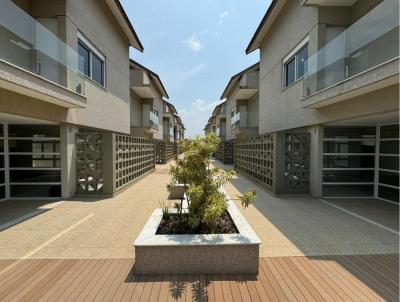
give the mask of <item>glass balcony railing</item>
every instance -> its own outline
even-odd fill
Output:
[[[150,127],[155,130],[158,130],[159,128],[159,120],[158,116],[151,111],[149,111],[150,115]]]
[[[0,1],[0,60],[6,61],[40,76],[46,79],[80,94],[84,94],[84,77],[78,72],[78,53],[67,45],[48,29],[32,17],[10,0]]]
[[[312,94],[346,79],[386,62],[399,56],[399,0],[385,0],[337,36],[330,42],[308,59],[308,71],[303,81],[304,89],[304,96],[308,96]]]

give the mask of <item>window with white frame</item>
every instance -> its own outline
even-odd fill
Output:
[[[105,57],[82,35],[78,33],[78,47],[79,61],[78,65],[79,71],[87,76],[91,79],[99,84],[105,88]]]
[[[308,69],[308,38],[306,38],[283,60],[284,74],[284,87],[287,87],[303,77],[307,73]]]

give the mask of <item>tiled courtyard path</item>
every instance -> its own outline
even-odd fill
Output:
[[[380,213],[368,217],[380,223],[375,225],[341,211],[336,208],[309,197],[274,197],[259,188],[256,202],[243,213],[263,241],[260,251],[259,275],[171,275],[148,277],[134,275],[134,252],[132,243],[151,213],[168,194],[165,186],[169,180],[169,165],[157,166],[157,171],[142,179],[116,197],[108,199],[76,200],[47,205],[36,203],[23,204],[0,203],[0,301],[176,301],[388,301],[398,301],[399,266],[398,255],[398,236],[389,230],[398,229],[396,208],[363,208],[364,213]],[[224,187],[233,197],[255,185],[240,175]]]
[[[399,254],[399,205],[376,200],[367,199],[337,200],[323,201],[307,196],[273,196],[239,173],[232,181],[224,187],[232,198],[255,187],[257,191],[257,196],[252,206],[242,212],[262,241],[260,252],[260,257],[291,256],[339,255],[368,254]],[[215,164],[225,169],[230,169],[234,167],[215,162]],[[240,203],[236,199],[236,204],[240,208]]]
[[[114,198],[102,199],[78,199],[66,201],[54,207],[52,205],[42,206],[31,202],[15,201],[0,203],[0,259],[18,259],[35,251],[36,252],[28,257],[32,259],[82,259],[105,258],[134,258],[133,242],[154,209],[159,206],[161,201],[167,199],[168,193],[165,185],[169,182],[169,165],[157,166],[156,172],[148,175]],[[19,216],[29,215],[33,212],[36,216],[2,230],[1,226],[6,227],[8,222]]]

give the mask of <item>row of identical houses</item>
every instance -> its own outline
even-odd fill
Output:
[[[143,53],[143,47],[119,0],[5,0],[0,2],[0,199],[47,199],[70,198],[78,194],[113,195],[143,175],[153,170],[158,153],[162,155],[168,147],[176,153],[176,143],[184,138],[185,128],[175,108],[168,100],[168,94],[157,74],[129,58],[130,46]]]
[[[399,198],[399,0],[273,0],[246,50],[247,55],[258,49],[260,53],[260,62],[231,77],[221,97],[222,103],[217,105],[204,130],[217,133],[222,141],[217,157],[227,162],[234,162],[236,170],[252,178],[274,193],[309,193],[316,197],[355,198],[375,198],[397,202]]]

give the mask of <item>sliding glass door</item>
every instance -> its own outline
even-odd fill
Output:
[[[358,197],[374,197],[396,202],[399,200],[399,124],[391,125],[356,127],[351,126],[347,127],[324,127],[323,152],[323,170],[322,189],[324,197],[344,197],[349,198]]]
[[[378,172],[377,195],[379,198],[391,201],[399,202],[399,125],[384,125],[379,128],[379,143]]]
[[[375,127],[328,127],[324,128],[323,157],[323,196],[336,197],[374,197],[374,192],[375,149],[376,137],[376,131]]]
[[[0,123],[0,201],[6,199],[6,179],[5,158],[5,135],[4,130],[5,132],[4,125]]]
[[[59,126],[53,125],[15,125],[9,124],[8,129],[9,183],[9,197],[18,199],[41,198],[59,198],[61,195],[61,179],[60,156],[60,133]]]

